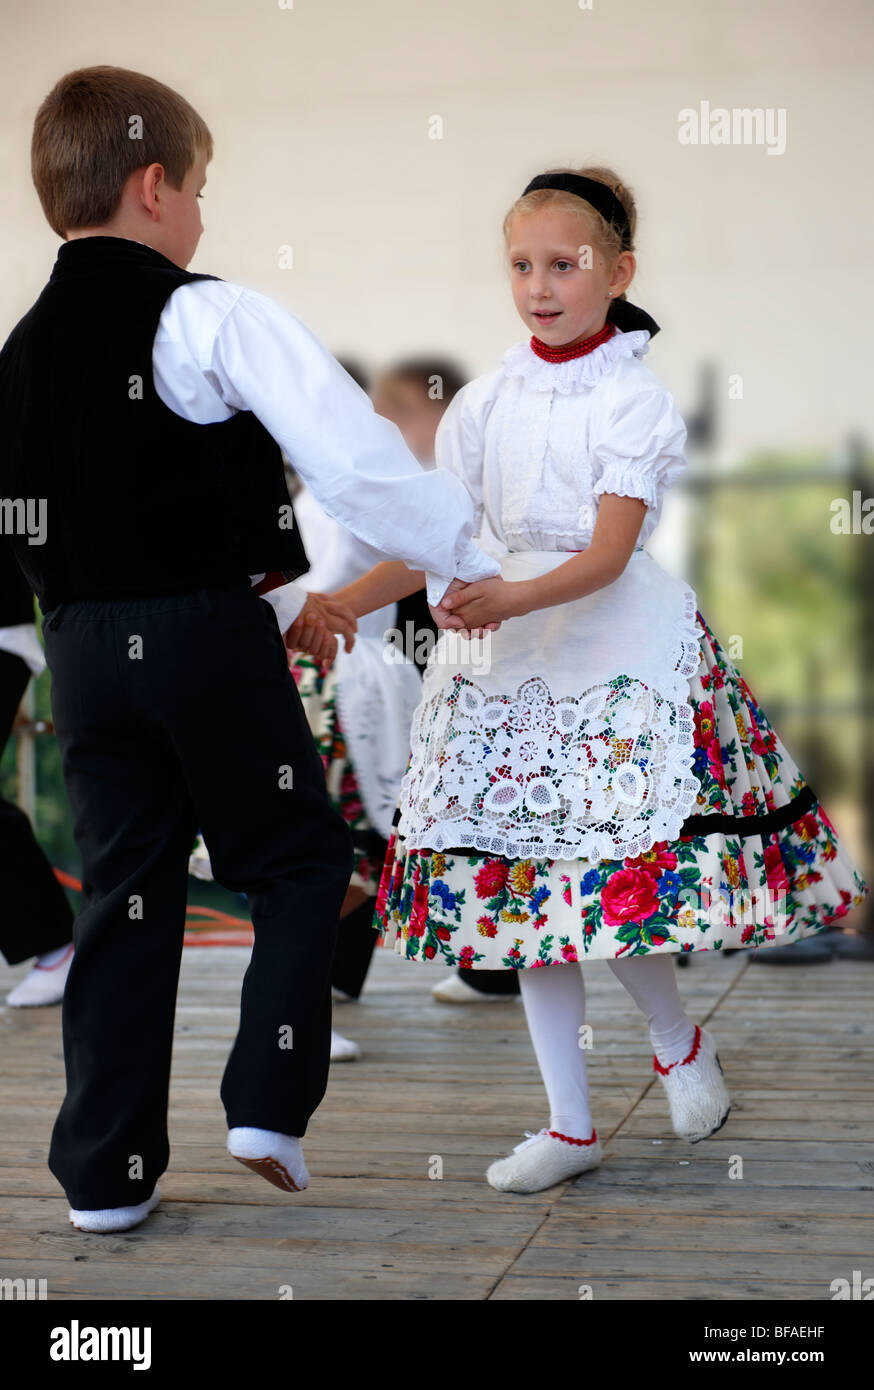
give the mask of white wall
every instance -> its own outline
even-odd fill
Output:
[[[435,347],[457,354],[473,375],[490,369],[526,329],[514,312],[501,259],[501,216],[530,176],[553,163],[611,162],[637,192],[641,210],[636,298],[664,325],[648,360],[688,410],[702,356],[743,377],[743,400],[723,402],[724,445],[731,454],[759,444],[830,447],[852,426],[874,440],[874,393],[871,389],[872,194],[865,153],[872,114],[871,54],[872,8],[865,0],[734,0],[593,0],[589,11],[572,0],[445,0],[437,5],[395,0],[297,0],[290,10],[272,0],[147,0],[139,4],[34,0],[16,14],[9,0],[0,24],[0,168],[6,213],[0,271],[0,336],[4,336],[47,280],[58,241],[44,222],[29,176],[29,134],[37,105],[59,75],[78,66],[104,61],[147,71],[183,92],[208,120],[217,143],[203,206],[206,232],[192,267],[250,284],[279,298],[337,353],[355,352],[372,365],[405,350]],[[682,146],[677,139],[679,110],[706,100],[713,106],[786,108],[787,151],[771,157],[762,146]],[[294,270],[278,269],[278,247],[294,246]],[[435,113],[444,121],[444,139],[428,139],[428,121]]]

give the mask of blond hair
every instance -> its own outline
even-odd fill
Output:
[[[32,177],[45,215],[53,230],[61,237],[74,230],[106,224],[118,209],[124,185],[130,174],[155,162],[163,165],[168,184],[178,191],[201,150],[211,159],[213,151],[213,138],[204,120],[182,96],[152,77],[122,68],[103,65],[72,71],[60,79],[42,103],[35,118],[31,148]],[[132,117],[142,120],[142,138],[131,138]]]

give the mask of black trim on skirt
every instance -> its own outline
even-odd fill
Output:
[[[766,814],[751,816],[738,816],[716,813],[689,816],[684,820],[679,838],[697,837],[718,834],[734,834],[744,838],[754,835],[768,836],[799,820],[801,816],[818,804],[816,796],[808,785],[786,805]],[[484,853],[469,846],[453,846],[440,852],[444,854],[465,855]],[[392,826],[397,827],[400,820],[400,809],[396,808]],[[436,851],[424,849],[418,852],[426,858]]]

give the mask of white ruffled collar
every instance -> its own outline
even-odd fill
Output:
[[[504,353],[502,361],[503,371],[509,376],[520,375],[532,390],[556,390],[564,394],[595,385],[618,360],[629,356],[643,357],[649,350],[650,333],[645,330],[623,332],[617,329],[609,339],[588,354],[560,363],[552,363],[540,357],[532,348],[529,338],[517,343]]]

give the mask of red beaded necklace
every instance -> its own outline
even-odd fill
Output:
[[[615,331],[615,326],[609,320],[599,332],[571,346],[552,347],[541,341],[536,335],[531,335],[530,344],[533,351],[544,360],[555,363],[563,362],[586,355],[611,338]]]

